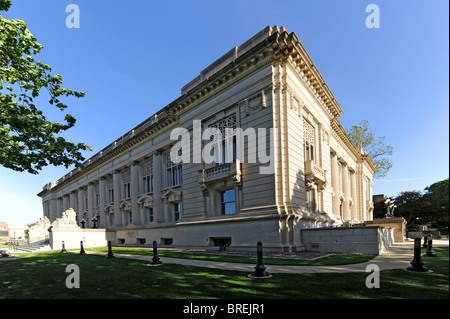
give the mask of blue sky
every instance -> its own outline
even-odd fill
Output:
[[[69,140],[89,144],[95,150],[84,154],[88,158],[178,97],[182,86],[198,75],[200,71],[232,48],[241,44],[268,25],[284,26],[289,32],[295,32],[313,60],[344,111],[340,119],[344,129],[368,119],[379,136],[385,136],[394,149],[393,166],[386,178],[374,180],[374,193],[394,196],[405,190],[422,190],[427,186],[449,176],[449,5],[447,0],[419,1],[381,0],[261,1],[113,1],[13,0],[13,7],[3,17],[22,19],[44,48],[36,59],[49,65],[64,78],[64,87],[87,92],[83,99],[69,98],[67,112],[77,119],[76,126],[63,135]],[[60,178],[70,170],[63,167],[47,167],[38,175],[16,172],[0,167],[0,221],[8,222],[11,227],[24,227],[42,217],[41,199],[36,195],[46,183]],[[380,28],[367,29],[365,21],[368,14],[365,10],[368,4],[377,4],[380,10]],[[67,16],[66,5],[76,3],[80,10],[80,28],[67,28],[65,22]],[[65,113],[42,103],[41,107],[51,120],[62,120]]]

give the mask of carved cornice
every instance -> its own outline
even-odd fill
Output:
[[[332,117],[337,118],[344,113],[331,92],[317,68],[299,40],[295,33],[289,33],[285,31],[277,33],[276,41],[272,44],[273,56],[273,61],[274,65],[284,65],[289,62],[297,71],[305,82],[309,87],[311,91],[322,104]]]

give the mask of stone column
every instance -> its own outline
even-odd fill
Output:
[[[351,221],[351,215],[349,205],[349,198],[351,197],[350,190],[349,170],[347,165],[346,165],[342,167],[343,190],[345,201],[343,204],[343,217],[344,221]]]
[[[115,227],[122,226],[122,215],[120,207],[120,195],[121,191],[120,178],[120,172],[119,170],[115,170],[113,174],[113,178],[114,198],[114,206],[113,204],[114,210],[114,215]]]
[[[139,163],[135,161],[135,162],[132,163],[131,167],[130,190],[131,194],[132,216],[132,220],[134,225],[139,225],[142,223],[140,213],[140,208],[138,202],[137,204],[139,193],[139,180],[140,182],[139,175],[139,167],[140,169]]]
[[[357,173],[354,172],[350,173],[351,185],[351,195],[352,199],[351,216],[353,221],[360,221],[359,217],[358,219],[357,201],[356,182],[356,174]]]
[[[332,198],[332,208],[333,212],[338,219],[340,218],[339,199],[339,191],[340,193],[339,184],[340,186],[339,177],[339,167],[337,157],[337,155],[335,154],[331,156],[331,174],[332,172],[331,182],[333,190],[334,195]]]
[[[75,210],[76,195],[74,191],[72,191],[69,196],[69,207]]]
[[[107,226],[107,218],[104,209],[106,205],[106,182],[104,177],[101,177],[99,181],[99,191],[100,209],[100,222],[99,227],[106,228]]]
[[[69,198],[68,196],[70,195],[65,194],[64,196],[63,194],[63,199],[62,212],[63,212],[69,208]]]
[[[161,153],[155,152],[153,155],[153,183],[154,181],[153,198],[154,203],[153,206],[154,220],[156,223],[160,223],[164,222],[163,202],[161,196],[162,196],[163,170],[163,157]]]
[[[88,184],[88,216],[86,222],[87,226],[90,227],[94,224],[92,222],[91,220],[94,216],[94,186],[92,182]]]
[[[83,190],[84,189],[80,188],[78,190],[78,222],[82,219],[82,215],[84,206],[83,194]]]

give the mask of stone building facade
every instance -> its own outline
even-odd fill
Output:
[[[88,159],[83,170],[75,169],[57,181],[47,184],[38,195],[42,198],[44,216],[53,221],[69,208],[76,210],[78,223],[84,218],[86,227],[93,227],[93,218],[97,218],[96,225],[115,233],[116,244],[150,244],[155,240],[162,245],[206,247],[228,244],[235,249],[254,248],[256,241],[263,241],[265,248],[277,250],[304,250],[301,229],[356,224],[372,219],[372,176],[377,170],[368,153],[353,144],[338,120],[343,111],[295,34],[275,26],[264,29],[239,47],[235,47],[205,69],[194,79],[182,88],[180,97]],[[224,134],[208,135],[207,129],[214,129]],[[188,132],[177,136],[174,132]],[[204,160],[212,155],[213,161]],[[174,160],[176,155],[184,161]]]

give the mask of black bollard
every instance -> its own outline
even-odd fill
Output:
[[[248,275],[249,277],[254,278],[268,278],[273,276],[269,274],[270,273],[265,270],[266,268],[263,264],[263,256],[262,243],[258,241],[257,246],[257,264],[254,268],[255,270],[252,274]]]
[[[80,255],[84,255],[85,253],[83,245],[83,241],[80,241],[81,248],[80,253]]]
[[[112,245],[111,241],[108,241],[108,253],[106,257],[104,258],[115,258],[113,253],[112,252]]]
[[[424,242],[422,247],[425,248],[429,247],[428,246],[427,241],[428,243],[428,235],[424,235]]]
[[[418,237],[416,239],[415,237],[414,248],[414,257],[412,261],[409,263],[413,266],[406,269],[410,271],[423,272],[427,272],[430,270],[424,266],[424,264],[421,259],[421,243],[420,245],[421,239],[422,238]]]
[[[434,250],[433,251],[432,242],[432,236],[430,233],[428,240],[428,244],[426,252],[423,256],[426,257],[437,257]]]
[[[157,242],[155,241],[153,241],[153,257],[151,263],[148,265],[159,265],[163,264],[158,256],[157,251]]]
[[[65,248],[65,243],[66,242],[62,241],[62,248],[61,253],[66,253],[67,252]]]

